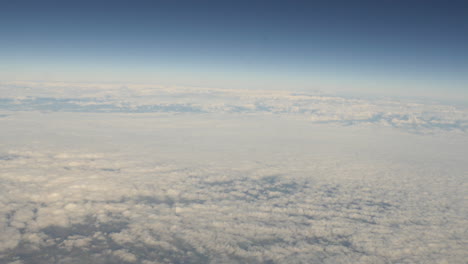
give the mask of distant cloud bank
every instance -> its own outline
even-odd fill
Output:
[[[109,84],[45,83],[17,82],[0,84],[0,110],[7,111],[43,111],[107,113],[111,112],[128,113],[178,113],[251,114],[280,115],[315,123],[332,123],[349,126],[362,125],[373,125],[394,127],[413,132],[423,133],[441,130],[452,130],[466,132],[468,128],[468,107],[418,100],[401,100],[389,98],[373,99],[361,99],[317,94],[297,93],[282,91],[209,89],[178,87],[157,87],[149,85],[133,85],[125,86]]]

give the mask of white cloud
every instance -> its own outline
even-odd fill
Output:
[[[119,174],[103,172],[95,169],[106,163],[125,164],[102,154],[96,155],[68,154],[56,161],[57,154],[49,153],[31,163],[40,168],[42,163],[55,166],[41,169],[50,172],[74,160],[83,164],[94,162],[93,169],[82,165],[65,177],[57,170],[57,175],[49,174],[48,185],[38,184],[35,189],[43,199],[32,206],[19,205],[2,233],[8,235],[1,246],[5,253],[27,242],[36,245],[36,250],[43,248],[60,248],[69,252],[76,250],[91,252],[97,248],[109,248],[113,244],[120,247],[108,253],[100,250],[101,254],[110,254],[125,262],[135,262],[139,259],[156,260],[162,263],[174,261],[175,258],[203,259],[213,257],[213,261],[234,256],[243,260],[289,262],[302,260],[316,260],[320,262],[366,261],[370,263],[405,258],[412,260],[456,260],[463,257],[458,239],[445,236],[445,232],[463,227],[466,222],[455,210],[446,208],[443,215],[440,206],[449,205],[439,200],[443,193],[418,193],[421,187],[421,174],[399,175],[399,171],[409,170],[403,165],[393,165],[390,172],[386,164],[366,164],[370,175],[357,175],[363,166],[330,167],[321,161],[315,161],[316,165],[325,167],[297,174],[287,175],[288,167],[273,169],[250,167],[239,174],[213,168],[196,168],[176,174],[169,170],[159,169],[157,174],[149,174],[141,168],[153,166],[144,162],[138,165],[142,173],[123,169]],[[65,185],[59,183],[73,178],[81,179],[84,189],[92,190],[81,196]],[[161,253],[158,255],[138,255],[148,251]],[[451,255],[440,255],[441,245]],[[50,199],[46,193],[55,194],[61,199]],[[15,183],[3,187],[10,189],[18,188]],[[451,220],[440,225],[448,215]],[[424,246],[432,240],[431,249]],[[453,202],[454,195],[445,198]],[[403,188],[400,181],[406,181]]]
[[[205,109],[218,107],[209,114],[111,113],[56,112],[46,113],[34,111],[16,112],[11,116],[0,120],[0,243],[0,262],[45,263],[170,263],[185,261],[191,263],[386,263],[390,262],[461,263],[466,259],[466,201],[467,141],[465,132],[450,131],[426,134],[411,134],[383,126],[387,124],[429,122],[427,116],[441,115],[440,122],[463,119],[464,112],[447,106],[411,104],[388,101],[380,106],[374,101],[330,97],[258,92],[213,90],[193,91],[183,88],[159,91],[174,100],[176,95],[185,100],[189,91],[199,101],[208,100],[206,96],[243,103],[246,108],[237,114],[217,102],[199,103]],[[368,125],[342,126],[345,120],[367,120],[379,111],[383,113],[378,125]],[[135,91],[150,97],[135,99],[134,106],[141,100],[155,100],[151,90],[145,87]],[[304,121],[315,116],[329,122],[323,125]]]
[[[286,91],[241,90],[217,89],[178,87],[157,87],[149,85],[139,85],[135,84],[126,86],[114,84],[13,82],[1,84],[0,90],[4,90],[0,103],[0,110],[8,111],[3,115],[8,116],[13,111],[49,111],[107,113],[188,113],[276,115],[283,118],[301,119],[307,122],[326,123],[336,123],[342,125],[359,125],[390,126],[413,132],[432,132],[442,130],[457,130],[466,132],[468,125],[468,108],[464,106],[459,106],[434,102],[385,98],[377,99],[358,99],[318,94],[293,93]]]
[[[129,262],[132,263],[137,261],[137,259],[135,255],[125,250],[116,250],[118,251],[114,251],[113,254],[125,262]]]
[[[2,225],[0,228],[0,233],[2,234],[0,237],[0,251],[5,251],[9,249],[14,249],[18,244],[20,240],[21,236],[18,230],[15,228]]]

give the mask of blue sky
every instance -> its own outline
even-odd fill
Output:
[[[305,89],[385,94],[436,95],[447,94],[457,98],[468,91],[468,4],[461,1],[318,1],[6,1],[0,5],[0,80],[80,81],[131,82],[235,88]]]

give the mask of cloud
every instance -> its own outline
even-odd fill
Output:
[[[148,85],[131,85],[125,86],[109,84],[50,83],[19,82],[21,83],[3,83],[1,89],[5,90],[0,101],[0,109],[4,111],[27,111],[113,113],[174,113],[275,115],[287,118],[300,119],[307,122],[324,123],[334,123],[347,126],[359,126],[366,125],[394,127],[408,131],[420,133],[449,130],[466,131],[468,127],[468,109],[464,106],[458,106],[434,102],[385,98],[381,99],[359,99],[317,94],[293,93],[285,91],[264,91],[190,88],[184,87],[156,87]]]
[[[61,259],[63,263],[75,263],[86,260],[95,263],[103,263],[110,260],[114,263],[171,263],[183,261],[193,263],[240,262],[270,263],[302,262],[338,263],[353,262],[381,263],[402,261],[433,263],[444,261],[459,263],[465,258],[463,246],[465,219],[456,202],[460,193],[445,183],[446,190],[437,190],[442,185],[429,186],[420,184],[426,181],[439,180],[444,174],[422,175],[419,168],[409,165],[386,162],[363,164],[341,160],[342,166],[330,165],[328,159],[314,161],[316,168],[311,170],[304,166],[296,172],[290,166],[252,165],[238,171],[229,171],[222,167],[194,167],[182,169],[179,163],[165,161],[156,167],[146,160],[128,160],[126,154],[50,152],[36,153],[12,151],[22,158],[3,160],[0,168],[11,176],[2,176],[3,185],[0,200],[3,206],[1,227],[0,259],[8,264],[18,258],[24,263],[60,263],[56,259]],[[33,180],[33,174],[27,178],[16,178],[17,173],[26,174],[35,170],[47,174],[47,178]],[[453,184],[464,182],[458,173],[452,178]],[[23,195],[13,196],[16,190],[34,190]],[[20,159],[28,159],[26,170]],[[39,253],[45,250],[50,253],[46,256]],[[30,183],[25,186],[19,185],[26,180]],[[101,170],[102,167],[120,170]]]
[[[55,87],[36,84],[38,89],[55,90],[47,97],[35,95],[36,90],[13,92],[2,103],[2,109],[10,115],[0,121],[0,263],[278,263],[463,263],[466,258],[466,201],[467,142],[463,129],[467,114],[463,108],[432,103],[402,102],[391,100],[369,100],[319,95],[295,94],[287,92],[239,91],[210,89],[133,87],[78,85],[71,92],[67,83]],[[157,105],[167,113],[149,111],[148,105]],[[174,109],[174,105],[190,106],[201,111]],[[97,111],[103,105],[116,112]],[[454,127],[446,130],[442,127],[454,121]]]
[[[133,263],[137,261],[137,257],[133,254],[125,250],[117,250],[113,252],[113,255],[117,256],[120,259],[125,262]]]

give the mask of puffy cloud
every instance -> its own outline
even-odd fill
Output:
[[[120,259],[125,262],[129,262],[132,263],[137,261],[137,257],[133,254],[125,250],[117,250],[113,252],[113,255],[117,256]]]
[[[33,165],[30,170],[38,169],[49,174],[47,180],[32,183],[40,198],[13,199],[1,196],[2,203],[16,201],[4,215],[1,247],[4,261],[13,261],[10,249],[18,253],[24,263],[34,263],[32,256],[46,249],[57,257],[74,264],[84,253],[91,262],[99,263],[110,258],[116,263],[154,262],[167,263],[186,260],[190,262],[287,262],[314,261],[326,263],[359,262],[375,263],[400,260],[432,262],[447,261],[456,263],[464,259],[463,245],[465,220],[456,202],[456,193],[449,195],[443,191],[420,185],[429,178],[421,177],[418,170],[402,164],[366,164],[367,175],[360,175],[363,166],[330,167],[326,161],[315,160],[317,169],[288,173],[289,167],[249,167],[240,171],[227,171],[221,167],[194,168],[173,171],[174,163],[154,170],[153,164],[142,161],[138,164],[138,170],[132,170],[133,163],[111,154],[55,154],[50,152],[28,159]],[[13,181],[3,185],[2,193],[9,193],[21,187]],[[112,168],[110,164],[120,164],[120,172],[98,170],[102,166]],[[58,170],[74,161],[80,166],[73,170]],[[453,178],[454,183],[463,183],[463,178]],[[432,180],[443,175],[435,174],[428,179]],[[10,170],[15,160],[8,160]],[[81,182],[80,186],[72,184],[75,180]],[[44,257],[43,262],[52,260]]]
[[[15,228],[2,225],[0,231],[1,234],[0,239],[0,251],[5,251],[9,249],[14,249],[18,244],[20,240],[21,236],[19,231]]]

